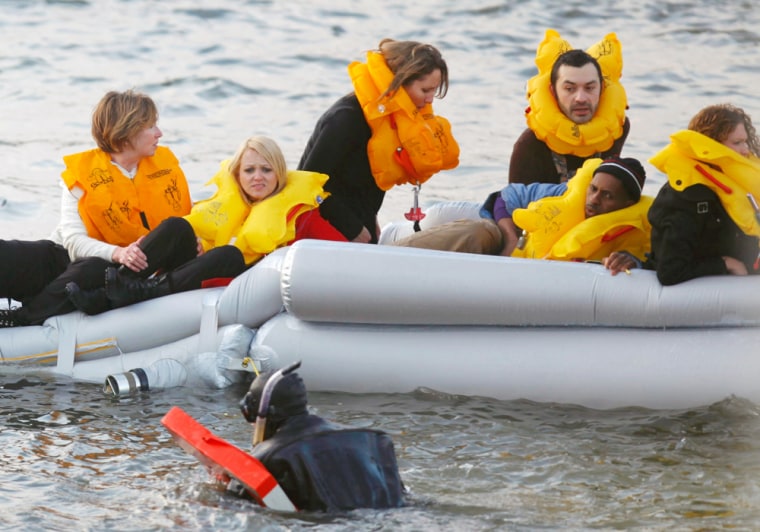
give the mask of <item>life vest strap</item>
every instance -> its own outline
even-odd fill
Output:
[[[720,188],[724,192],[727,194],[732,194],[733,190],[728,186],[720,181],[700,165],[695,163],[695,168],[700,174]]]

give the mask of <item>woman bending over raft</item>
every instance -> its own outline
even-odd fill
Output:
[[[444,118],[434,115],[432,105],[434,97],[445,97],[448,87],[448,68],[439,51],[433,46],[412,41],[398,41],[383,38],[376,50],[367,52],[367,63],[353,62],[348,68],[354,88],[353,92],[339,99],[319,119],[302,155],[298,168],[328,174],[330,179],[325,188],[331,195],[320,207],[320,213],[348,239],[355,242],[376,243],[379,235],[377,218],[386,191],[393,186],[407,183],[419,185],[441,170],[454,168],[458,165],[459,147],[451,133],[450,123]]]

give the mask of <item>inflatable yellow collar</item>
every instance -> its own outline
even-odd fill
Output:
[[[548,28],[544,39],[539,45],[535,61],[538,68],[538,74],[529,80],[527,86],[527,96],[530,104],[526,111],[526,117],[529,128],[553,151],[560,154],[571,154],[581,157],[588,157],[608,150],[622,134],[627,104],[627,97],[624,89],[619,80],[622,75],[622,46],[614,33],[609,33],[605,38],[586,50],[592,57],[596,58],[601,68],[604,81],[598,108],[592,120],[585,124],[576,124],[563,114],[551,90],[551,71],[556,58],[573,47],[554,30]]]
[[[317,172],[288,170],[286,185],[280,192],[252,205],[247,201],[237,181],[230,173],[228,168],[229,160],[221,162],[219,172],[206,184],[216,184],[217,190],[213,196],[194,205],[190,214],[185,216],[200,239],[205,250],[232,243],[241,250],[246,264],[251,264],[267,254],[293,240],[296,235],[296,220],[302,213],[317,208],[323,199],[330,195],[322,189],[329,176]]]
[[[669,183],[674,190],[681,191],[690,186],[697,184],[705,185],[716,193],[730,217],[744,233],[760,237],[760,228],[753,209],[746,195],[750,194],[760,202],[760,159],[754,156],[746,157],[716,141],[702,134],[689,130],[682,130],[672,135],[670,144],[650,159],[650,163],[668,176]]]
[[[615,211],[586,218],[584,211],[587,189],[593,177],[594,172],[601,163],[601,159],[587,159],[575,176],[568,183],[568,188],[562,196],[545,198],[532,202],[524,209],[514,209],[513,220],[518,226],[529,233],[525,248],[515,250],[511,256],[557,260],[600,260],[615,251],[626,251],[643,260],[650,249],[650,235],[651,227],[647,219],[647,212],[654,198],[644,196],[635,204]]]

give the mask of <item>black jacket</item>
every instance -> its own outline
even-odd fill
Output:
[[[667,182],[660,190],[648,214],[652,229],[652,252],[648,266],[656,270],[658,278],[663,285],[671,285],[702,276],[728,274],[722,256],[730,256],[744,263],[749,273],[755,273],[754,264],[758,256],[758,239],[743,233],[728,215],[716,194],[705,185],[693,185],[678,193]]]
[[[327,422],[317,416],[305,414],[288,418],[277,430],[274,436],[257,445],[252,452],[272,474],[298,510],[335,512],[364,508],[387,508],[403,506],[404,489],[399,475],[392,439],[386,434],[376,430],[344,428]]]
[[[298,169],[326,173],[329,177],[324,189],[332,194],[320,205],[320,214],[348,239],[353,240],[365,226],[372,236],[372,242],[376,242],[376,218],[386,193],[377,186],[371,171],[367,150],[367,145],[371,135],[371,128],[367,123],[357,98],[353,92],[336,101],[319,119],[302,155]]]

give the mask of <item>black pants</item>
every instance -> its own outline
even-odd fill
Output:
[[[0,240],[0,298],[11,298],[22,303],[43,291],[48,284],[65,271],[70,263],[69,255],[65,248],[49,240],[28,241],[10,240]]]
[[[173,293],[200,288],[204,280],[220,277],[234,277],[245,271],[246,267],[241,252],[233,246],[221,246],[198,257],[196,236],[190,224],[182,218],[173,217],[165,220],[145,237],[139,246],[148,258],[148,268],[134,275],[145,278],[157,271],[168,272],[167,279]],[[59,275],[44,287],[42,291],[32,298],[21,300],[23,304],[17,315],[18,322],[27,325],[42,324],[48,317],[67,313],[75,310],[64,289],[68,282],[76,282],[82,290],[104,289],[106,268],[115,264],[99,258],[85,258],[72,263]],[[109,310],[106,306],[102,311]]]

